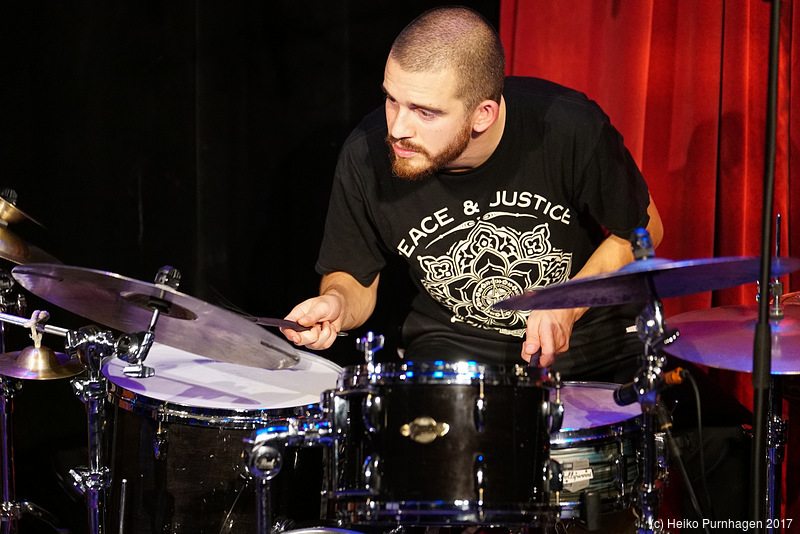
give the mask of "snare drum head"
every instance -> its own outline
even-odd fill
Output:
[[[564,409],[564,416],[560,432],[564,432],[616,424],[641,415],[641,406],[637,403],[625,406],[618,406],[612,397],[619,384],[592,382],[577,382],[565,381],[560,393]],[[554,390],[551,394],[551,401],[555,398]]]
[[[114,357],[103,366],[103,374],[114,384],[139,396],[180,405],[216,409],[239,410],[272,409],[288,408],[319,403],[322,392],[335,387],[341,368],[332,362],[312,354],[296,350],[301,360],[296,366],[286,369],[270,370],[217,361],[155,342],[143,364],[155,368],[155,375],[147,378],[131,378],[122,373],[126,363]]]

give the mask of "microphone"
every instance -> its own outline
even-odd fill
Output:
[[[634,381],[619,386],[613,393],[613,399],[618,406],[626,406],[637,402],[639,398],[637,387],[637,381],[635,378]],[[682,367],[678,367],[659,376],[659,383],[669,387],[680,384],[683,382],[686,371]]]
[[[613,393],[613,399],[618,406],[626,406],[634,403],[638,401],[638,393],[636,387],[636,381],[633,381],[619,386]]]

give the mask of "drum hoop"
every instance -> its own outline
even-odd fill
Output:
[[[582,443],[590,444],[594,441],[617,438],[621,440],[623,436],[628,436],[642,428],[642,414],[635,415],[602,425],[555,432],[551,434],[550,444],[552,449],[561,449],[577,447]],[[571,388],[588,388],[606,390],[614,390],[619,387],[619,384],[608,382],[574,381],[564,381],[562,391]]]
[[[109,402],[129,412],[161,422],[176,423],[207,427],[251,430],[267,426],[270,421],[290,418],[307,417],[320,407],[314,404],[275,409],[262,408],[248,409],[226,409],[195,406],[154,399],[127,389],[109,381],[109,388],[107,398]]]
[[[346,516],[357,516],[356,524],[373,524],[377,525],[389,523],[411,526],[486,524],[521,525],[529,526],[555,520],[558,512],[557,508],[548,503],[489,503],[481,504],[477,502],[451,503],[444,503],[440,501],[416,501],[406,500],[400,501],[373,499],[362,500],[350,498],[344,498],[347,508]]]
[[[520,365],[485,364],[472,361],[409,361],[400,363],[365,364],[346,367],[340,372],[337,388],[343,390],[366,388],[376,385],[400,384],[451,385],[473,385],[482,381],[484,385],[497,386],[512,386],[558,388],[558,379],[547,369],[530,368]]]

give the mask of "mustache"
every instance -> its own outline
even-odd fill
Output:
[[[411,150],[419,153],[423,155],[427,155],[427,151],[422,147],[410,141],[403,139],[398,139],[388,134],[385,139],[386,143],[390,146],[396,145],[402,148],[407,150]]]

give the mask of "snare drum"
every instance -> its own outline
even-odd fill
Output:
[[[602,512],[609,512],[630,507],[637,483],[642,475],[643,463],[639,455],[644,445],[641,424],[641,405],[618,406],[613,399],[613,394],[618,385],[609,383],[567,382],[561,388],[561,400],[564,407],[564,417],[560,431],[552,434],[550,441],[551,459],[559,464],[563,477],[563,491],[551,494],[551,503],[558,508],[562,519],[580,518],[583,493],[587,491],[599,492]]]
[[[321,393],[335,385],[341,368],[315,355],[298,352],[301,361],[292,369],[268,370],[215,361],[164,345],[154,344],[145,363],[155,369],[155,375],[147,378],[131,378],[123,374],[124,363],[114,358],[104,366],[103,372],[109,381],[109,399],[116,408],[111,419],[114,430],[105,434],[110,437],[112,488],[109,503],[111,525],[121,520],[125,533],[186,533],[255,532],[257,527],[254,485],[245,466],[245,439],[252,437],[252,430],[268,425],[272,419],[288,417],[303,419],[318,412]],[[321,451],[313,449],[293,449],[286,451],[285,467],[273,481],[272,504],[274,515],[283,515],[299,521],[320,519],[320,496],[323,475]]]
[[[547,371],[518,366],[496,366],[465,362],[436,362],[369,365],[344,368],[337,391],[329,392],[329,415],[334,439],[326,483],[338,517],[343,524],[408,525],[543,525],[551,513],[545,486],[549,459],[549,391],[554,385]]]

